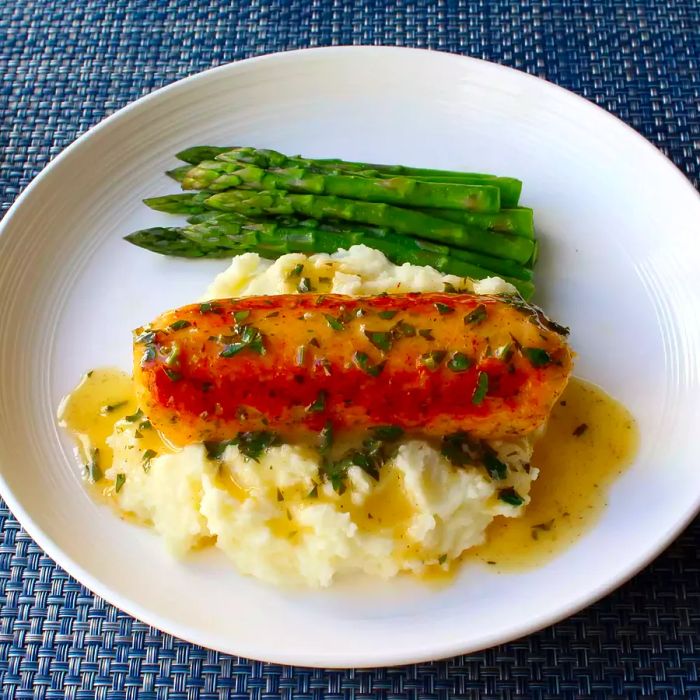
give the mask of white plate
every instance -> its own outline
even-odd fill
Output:
[[[38,176],[4,219],[0,241],[0,482],[2,494],[27,531],[66,570],[105,599],[154,626],[193,642],[247,657],[312,666],[373,666],[424,660],[476,650],[526,634],[578,610],[624,581],[667,545],[696,512],[700,497],[700,472],[693,436],[698,430],[700,202],[684,177],[639,135],[597,107],[553,85],[501,66],[445,54],[392,48],[330,48],[266,56],[218,68],[168,86],[120,111],[80,138]],[[121,242],[123,233],[170,220],[139,204],[142,197],[175,190],[161,171],[174,165],[173,152],[195,143],[255,145],[311,155],[448,167],[515,175],[525,181],[523,201],[535,207],[542,241],[538,299],[554,317],[573,327],[572,343],[579,353],[577,373],[600,384],[630,407],[639,422],[643,441],[637,462],[613,487],[606,512],[595,529],[550,564],[526,573],[498,576],[480,568],[465,569],[454,585],[437,591],[409,581],[340,586],[320,593],[285,593],[240,576],[218,555],[200,555],[181,563],[168,557],[156,535],[121,521],[86,495],[67,439],[55,425],[55,406],[88,367],[105,364],[130,365],[130,330],[165,309],[194,300],[225,263],[164,259]]]

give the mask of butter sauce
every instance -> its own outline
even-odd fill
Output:
[[[537,441],[531,465],[541,471],[531,490],[531,501],[520,518],[497,517],[487,530],[487,543],[465,552],[461,561],[482,562],[499,571],[520,570],[540,565],[554,557],[594,524],[606,504],[608,487],[632,461],[639,440],[635,420],[624,407],[595,385],[573,378],[552,412],[545,432]],[[128,417],[137,424],[142,449],[151,449],[159,455],[173,450],[138,412],[132,378],[121,370],[102,368],[87,373],[77,388],[63,401],[59,410],[59,421],[77,438],[79,457],[86,466],[95,459],[102,474],[112,465],[112,451],[106,441],[118,420]],[[412,513],[412,505],[407,499],[398,472],[391,468],[385,471],[378,487],[361,508],[352,507],[348,494],[343,500],[345,508],[362,530],[371,531],[392,527],[399,532]],[[455,568],[432,566],[423,578],[429,580],[448,580]],[[244,489],[223,474],[220,485],[240,499],[247,495]],[[114,483],[97,481],[93,491],[107,498],[114,493]],[[298,534],[293,523],[281,521],[273,524],[282,534],[293,537]],[[283,494],[282,497],[297,501],[296,494]]]
[[[635,420],[626,408],[595,385],[573,377],[550,415],[545,433],[536,442],[532,465],[541,471],[531,490],[531,501],[520,518],[497,518],[488,529],[486,543],[465,553],[465,559],[477,559],[499,570],[513,570],[529,568],[545,563],[570,545],[587,530],[593,526],[606,505],[609,485],[630,465],[638,447],[639,437]]]

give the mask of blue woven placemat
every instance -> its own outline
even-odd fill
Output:
[[[99,119],[151,90],[211,66],[271,51],[336,44],[390,44],[440,49],[493,60],[545,77],[590,99],[622,118],[663,150],[698,186],[698,142],[700,138],[700,4],[695,0],[685,2],[618,0],[602,2],[419,0],[276,0],[171,2],[0,0],[0,213],[4,211],[44,164]],[[530,637],[483,652],[427,664],[362,671],[309,670],[248,661],[197,647],[157,632],[98,599],[61,570],[27,536],[0,501],[0,676],[3,698],[266,698],[390,699],[620,697],[700,697],[700,521],[696,523],[650,567],[608,598],[567,620]]]

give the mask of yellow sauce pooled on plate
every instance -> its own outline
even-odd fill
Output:
[[[532,465],[541,471],[531,490],[531,501],[520,518],[498,517],[489,527],[485,544],[465,552],[462,561],[483,562],[498,571],[521,570],[539,565],[554,557],[594,524],[605,505],[608,487],[631,462],[637,448],[638,434],[634,419],[624,407],[593,384],[574,378],[553,410],[546,431],[536,444]],[[103,474],[112,465],[112,451],[106,441],[118,420],[126,417],[136,423],[145,448],[160,454],[173,451],[138,411],[131,376],[117,369],[104,368],[91,371],[61,405],[60,420],[80,441],[80,456],[87,468],[88,482]],[[395,469],[384,472],[379,489],[357,513],[347,496],[345,506],[362,530],[371,531],[394,524],[398,526],[409,518],[412,511]],[[455,569],[433,566],[420,578],[437,582],[451,580]],[[246,492],[231,479],[222,475],[223,486],[240,500]],[[109,500],[115,486],[100,487],[99,480],[93,490]],[[298,535],[288,522],[274,524],[288,536]]]
[[[159,455],[173,450],[163,442],[158,432],[151,427],[145,416],[139,414],[132,378],[127,373],[115,368],[98,368],[87,373],[77,388],[67,396],[59,409],[59,420],[79,441],[80,458],[87,467],[87,481],[92,482],[95,476],[102,474],[112,466],[113,453],[106,441],[114,430],[114,426],[117,421],[128,416],[136,423],[144,441],[145,448],[154,450]],[[101,492],[98,482],[94,491]],[[97,469],[96,473],[91,473],[91,469]]]
[[[625,407],[595,385],[573,377],[552,412],[545,433],[537,442],[531,465],[541,470],[531,489],[531,501],[520,518],[497,518],[489,527],[485,544],[466,553],[466,559],[478,559],[498,569],[509,570],[528,568],[542,564],[560,552],[595,523],[606,504],[608,486],[631,464],[638,445],[638,432],[634,419]]]

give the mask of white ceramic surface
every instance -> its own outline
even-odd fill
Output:
[[[423,660],[471,651],[520,636],[580,609],[636,572],[668,543],[698,510],[700,475],[693,437],[698,429],[698,352],[700,337],[700,202],[693,188],[665,158],[632,130],[595,106],[550,84],[497,65],[445,54],[391,48],[331,48],[267,56],[225,66],[176,83],[125,108],[76,141],[35,180],[4,219],[0,244],[0,491],[25,528],[60,565],[101,596],[144,621],[193,642],[249,657],[303,665],[372,666]],[[155,534],[120,521],[86,494],[67,439],[55,425],[55,406],[88,367],[107,364],[130,366],[130,330],[163,310],[194,300],[226,262],[180,261],[161,258],[121,242],[125,232],[171,220],[139,204],[142,197],[175,190],[162,171],[174,164],[171,153],[195,143],[256,145],[288,152],[502,173],[524,179],[523,201],[535,208],[542,241],[538,301],[557,319],[573,327],[572,342],[579,354],[577,373],[600,384],[630,407],[639,422],[643,443],[636,463],[613,487],[608,508],[596,528],[547,566],[520,574],[498,576],[480,567],[465,568],[452,586],[435,590],[410,581],[345,583],[321,593],[286,593],[240,576],[217,554],[201,554],[183,562],[169,558]]]

